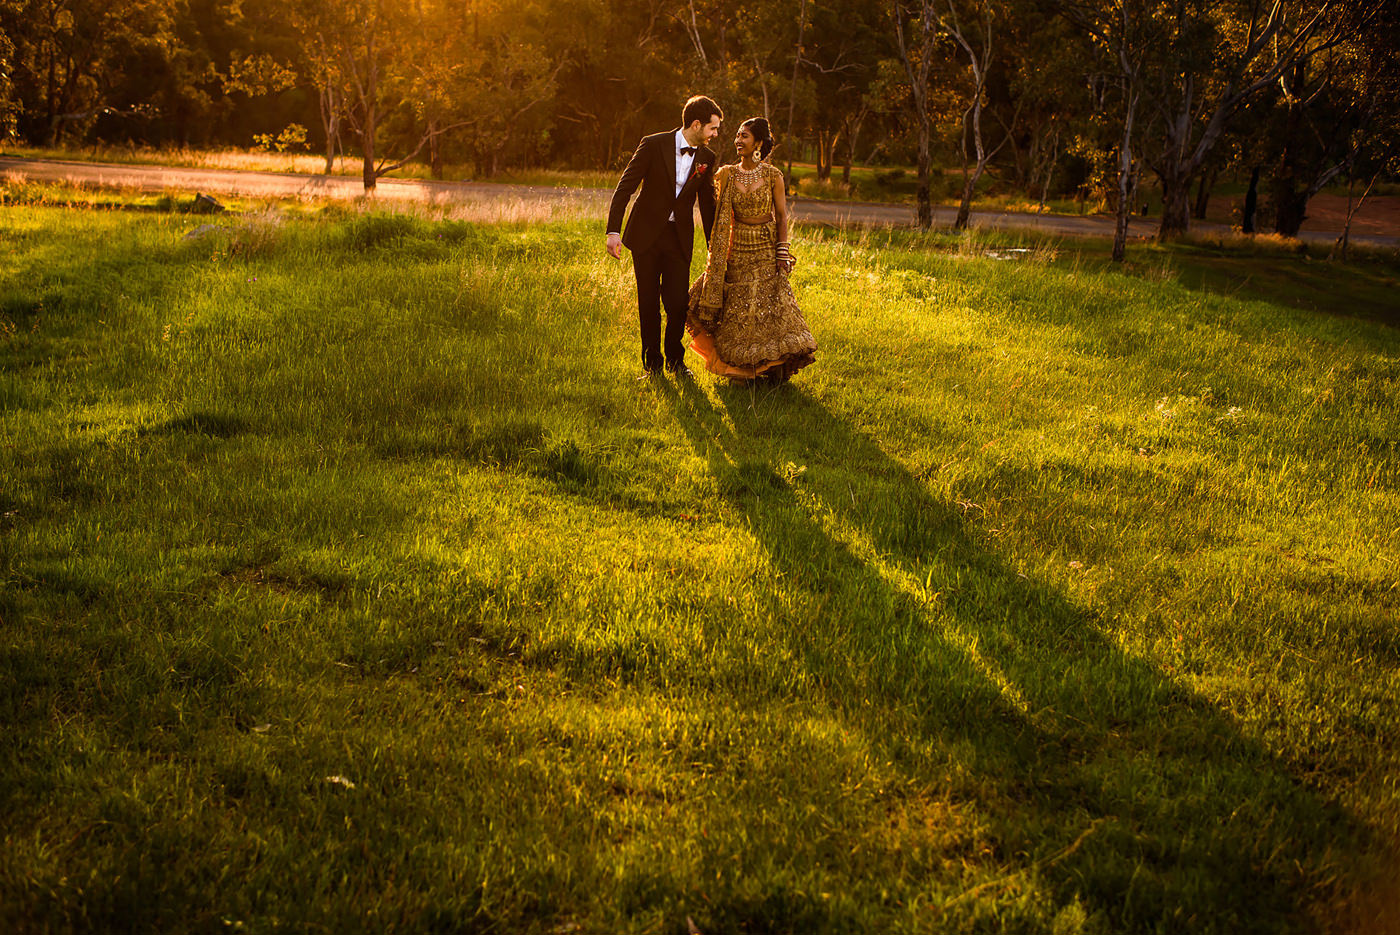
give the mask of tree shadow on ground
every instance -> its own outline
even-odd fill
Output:
[[[936,782],[950,760],[975,775],[969,794],[993,830],[1004,874],[976,895],[992,899],[1039,880],[1065,905],[1077,899],[1116,930],[1276,931],[1307,926],[1306,912],[1331,898],[1339,856],[1363,850],[1362,831],[1347,815],[1300,784],[1272,754],[1201,697],[1142,659],[1129,655],[1106,636],[1101,611],[1076,605],[1053,586],[1025,576],[980,540],[958,505],[938,500],[877,443],[807,390],[795,386],[759,391],[718,386],[718,408],[700,386],[684,381],[663,391],[692,446],[709,464],[722,494],[764,548],[775,575],[806,584],[821,607],[820,620],[776,615],[787,643],[823,686],[822,702],[874,740],[904,771]],[[806,471],[781,468],[796,445],[802,450]]]
[[[1207,242],[1189,242],[1167,245],[1145,244],[1130,252],[1123,268],[1109,260],[1107,246],[1095,241],[1082,240],[1072,243],[1076,261],[1086,269],[1098,271],[1121,270],[1137,276],[1160,276],[1163,270],[1182,287],[1196,293],[1262,302],[1315,315],[1356,320],[1394,327],[1400,326],[1400,315],[1393,297],[1400,278],[1400,265],[1394,251],[1358,249],[1359,257],[1345,263],[1327,260],[1327,246],[1301,245],[1293,251],[1265,246],[1217,246]]]
[[[1394,298],[1400,274],[1394,263],[1371,262],[1334,263],[1306,255],[1255,256],[1201,247],[1178,249],[1175,259],[1178,282],[1191,291],[1261,301],[1306,312],[1370,322],[1400,328],[1400,311]]]

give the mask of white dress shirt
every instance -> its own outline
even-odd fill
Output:
[[[676,170],[675,195],[678,197],[688,178],[694,159],[694,153],[685,153],[681,151],[683,147],[690,146],[684,135],[683,130],[677,130],[675,136],[676,158]],[[668,221],[675,221],[675,216],[673,212],[669,217]]]

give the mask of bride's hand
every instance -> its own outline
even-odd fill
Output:
[[[795,266],[795,259],[790,252],[789,245],[784,242],[778,244],[776,251],[776,267],[778,272],[783,273],[790,273]]]

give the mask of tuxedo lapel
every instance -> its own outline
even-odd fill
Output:
[[[674,180],[676,175],[677,155],[674,137],[676,130],[670,134],[670,139],[665,151],[666,155],[663,163],[667,169],[669,179],[674,192]]]

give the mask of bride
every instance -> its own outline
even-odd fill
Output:
[[[734,140],[740,163],[722,167],[715,176],[717,210],[705,271],[690,289],[687,328],[692,336],[691,349],[699,354],[710,372],[741,382],[762,379],[780,383],[813,361],[817,345],[799,309],[787,277],[795,263],[789,247],[783,174],[766,160],[775,145],[767,119],[756,117],[742,123]]]

